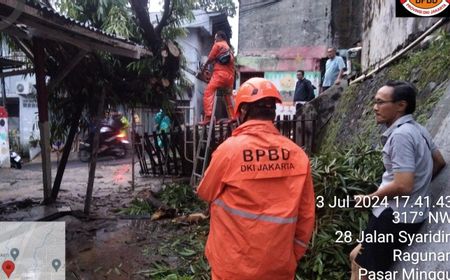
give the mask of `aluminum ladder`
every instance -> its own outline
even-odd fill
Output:
[[[231,95],[232,89],[228,88],[220,88],[216,90],[214,98],[212,113],[209,123],[198,125],[199,129],[199,133],[198,142],[196,148],[196,154],[194,160],[193,166],[193,170],[190,183],[193,187],[197,186],[203,177],[205,171],[209,163],[211,154],[212,153],[211,148],[215,140],[216,128],[216,113],[218,106],[219,99],[225,105],[228,118],[228,120],[232,120],[232,108],[229,107],[226,99],[229,98],[231,103]]]

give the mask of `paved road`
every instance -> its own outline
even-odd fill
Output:
[[[131,155],[130,153],[124,158],[120,159],[116,159],[110,156],[104,157],[100,157],[97,162],[97,166],[110,166],[126,164],[131,164]],[[86,166],[89,164],[86,162],[81,162],[78,158],[77,153],[72,153],[66,166],[66,169],[76,168],[79,167]],[[32,162],[24,163],[22,170],[31,170],[35,171],[41,169],[41,163],[40,159],[36,159]],[[57,166],[56,156],[52,155],[52,168],[56,168]],[[135,162],[137,160],[135,156]]]
[[[33,162],[24,164],[22,169],[0,168],[0,203],[15,200],[19,200],[27,198],[42,198],[43,193],[42,172],[41,162],[38,159]],[[115,159],[110,157],[100,158],[97,165],[95,179],[94,195],[103,196],[111,193],[110,187],[115,190],[129,187],[131,180],[131,156],[121,159]],[[89,169],[89,164],[79,161],[76,154],[72,153],[65,170],[61,186],[61,195],[81,198],[85,196],[88,179]],[[52,154],[52,168],[51,173],[53,182],[57,171],[56,157]],[[137,170],[135,174],[139,174]]]

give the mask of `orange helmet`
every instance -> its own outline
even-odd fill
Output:
[[[281,103],[281,97],[279,92],[273,83],[263,78],[251,78],[242,84],[237,92],[235,100],[235,108],[234,113],[235,117],[239,117],[239,110],[240,106],[244,103],[251,103],[255,102],[264,98],[271,97],[275,98],[276,103]]]

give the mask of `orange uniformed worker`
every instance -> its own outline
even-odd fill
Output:
[[[215,35],[215,42],[208,56],[208,58],[203,67],[202,72],[205,70],[208,65],[212,63],[214,64],[214,68],[211,79],[206,88],[204,94],[203,102],[204,110],[204,121],[209,121],[212,114],[214,95],[218,88],[229,88],[231,92],[233,87],[235,70],[234,67],[234,55],[227,42],[227,35],[222,31],[218,31]],[[228,108],[232,107],[230,96],[227,96],[227,106]],[[219,59],[219,57],[230,55],[223,61]]]
[[[314,192],[309,159],[303,150],[293,142],[280,134],[273,124],[275,116],[276,104],[281,102],[280,94],[271,82],[262,78],[251,78],[243,84],[237,92],[235,114],[242,123],[225,142],[221,144],[213,154],[211,162],[197,190],[198,196],[210,204],[210,229],[205,252],[212,271],[212,279],[217,280],[225,279],[254,280],[294,280],[297,263],[305,253],[314,228],[315,205]]]

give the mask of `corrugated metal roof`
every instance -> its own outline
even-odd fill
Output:
[[[43,13],[47,16],[50,15],[55,17],[63,21],[68,24],[72,24],[89,30],[96,33],[101,34],[108,37],[125,42],[130,44],[139,45],[139,44],[123,37],[109,33],[97,28],[92,26],[88,21],[84,23],[58,12],[53,9],[40,1],[35,2],[31,0],[25,0],[27,5],[37,9]]]
[[[4,69],[2,70],[9,69],[20,67],[24,65],[26,63],[14,60],[4,57],[0,57],[0,68]]]

